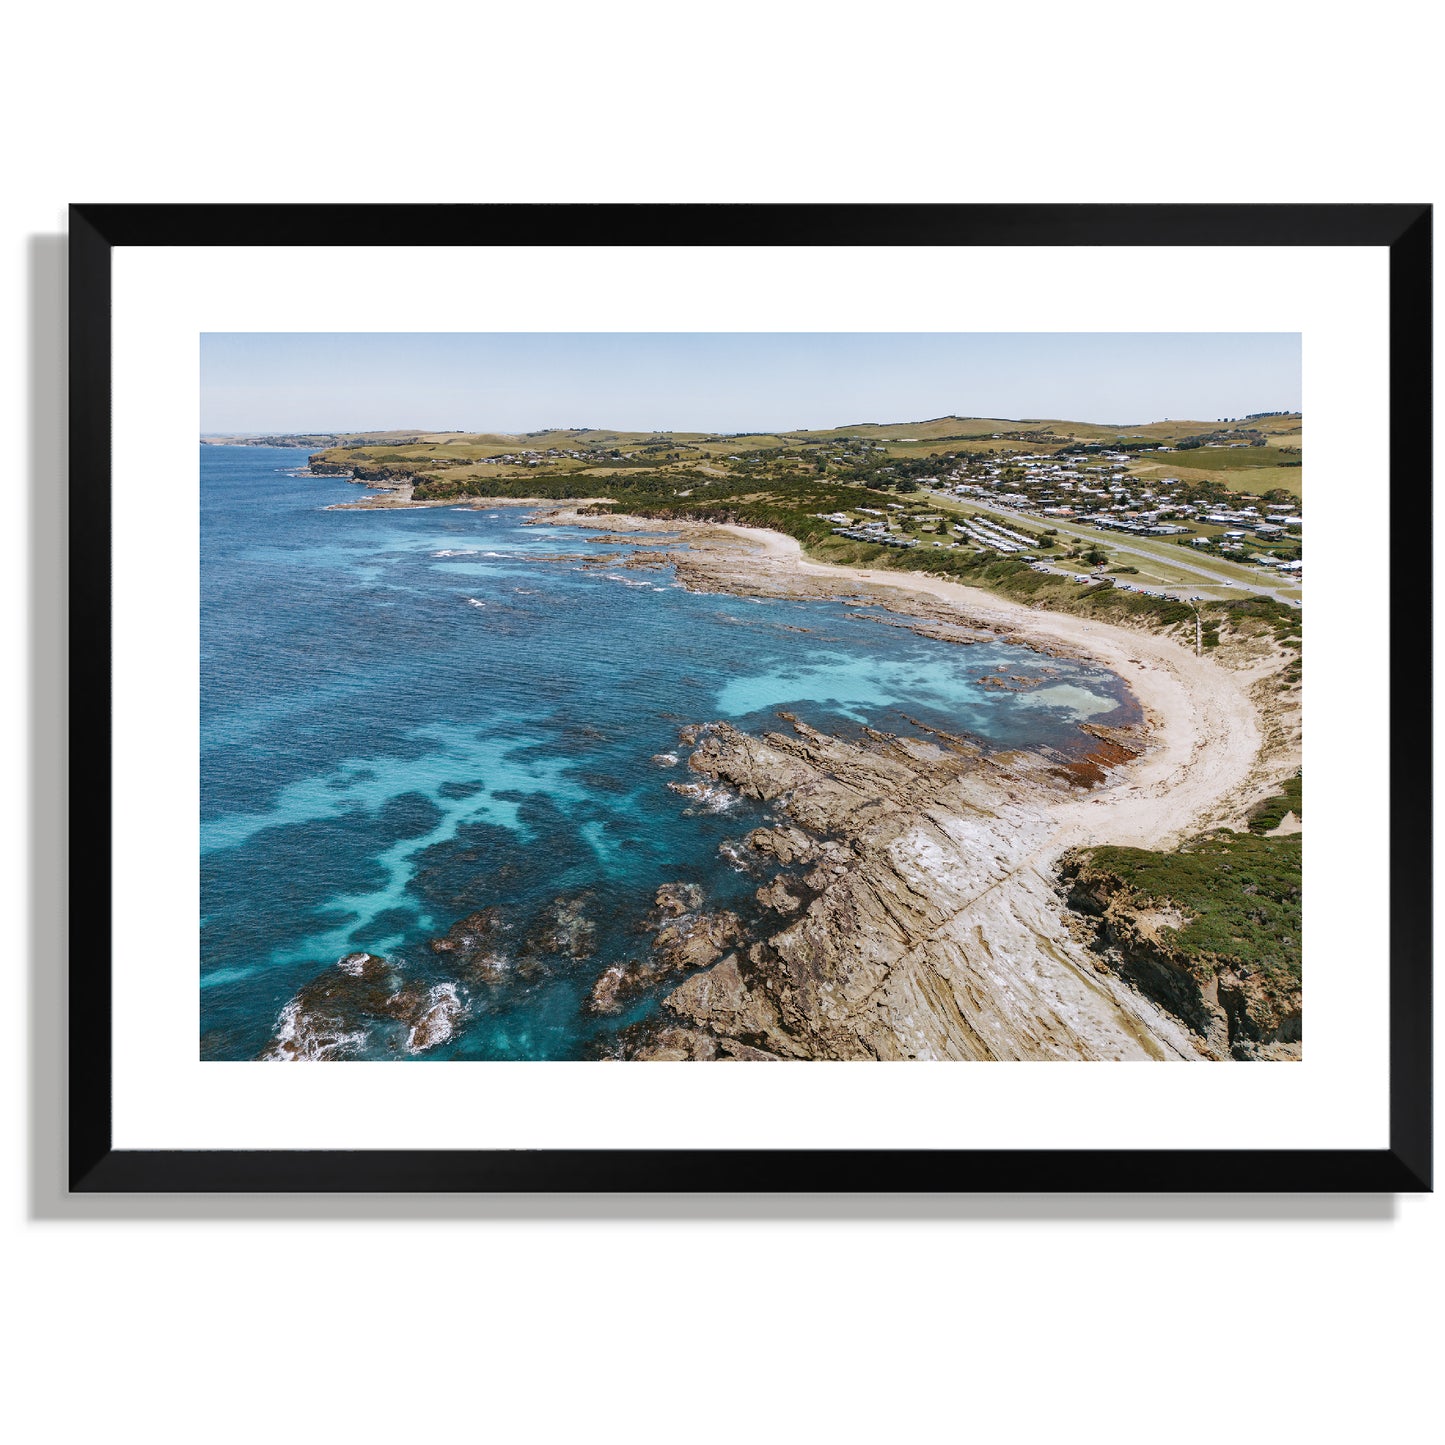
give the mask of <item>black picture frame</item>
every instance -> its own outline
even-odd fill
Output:
[[[1429,205],[396,205],[75,205],[69,223],[70,682],[73,706],[84,715],[87,746],[72,749],[70,762],[71,940],[69,1010],[69,1181],[72,1192],[645,1191],[1418,1191],[1432,1188],[1431,1011],[1431,822],[1419,799],[1430,797],[1430,655],[1432,571],[1418,544],[1430,535],[1432,215]],[[603,236],[609,245],[1088,246],[1361,246],[1389,248],[1390,615],[1412,619],[1390,635],[1389,1147],[1377,1150],[896,1150],[133,1151],[112,1148],[111,805],[111,252],[121,246],[334,246],[350,235],[370,246],[568,245]]]

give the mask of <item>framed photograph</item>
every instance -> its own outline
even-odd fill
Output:
[[[73,1191],[497,1191],[1420,1190],[1430,1188],[1430,209],[1424,206],[97,206],[71,209],[71,763],[70,1162]]]

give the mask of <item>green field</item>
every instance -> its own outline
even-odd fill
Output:
[[[553,429],[524,434],[411,433],[393,432],[348,436],[333,451],[373,465],[413,464],[420,470],[475,462],[506,452],[611,449],[648,452],[655,460],[675,453],[679,462],[792,451],[809,466],[848,441],[882,448],[889,457],[920,459],[960,451],[984,454],[1057,450],[1072,444],[1174,443],[1198,435],[1279,437],[1279,445],[1298,445],[1299,416],[1224,424],[1189,420],[1115,425],[1040,419],[1007,419],[949,416],[917,422],[864,423],[828,429],[735,435],[701,432],[656,433],[599,429]],[[1166,475],[1183,468],[1211,475],[1220,471],[1254,470],[1291,459],[1274,445],[1259,447],[1198,448],[1139,463],[1140,470],[1162,465]],[[567,457],[551,463],[560,470],[581,469],[582,462]],[[1278,483],[1297,491],[1299,480]]]
[[[949,416],[916,423],[867,423],[826,431],[727,436],[708,432],[654,433],[596,429],[539,431],[522,436],[436,432],[350,436],[311,455],[313,464],[349,468],[359,481],[410,483],[416,501],[486,496],[598,499],[599,508],[659,517],[741,522],[777,530],[798,539],[813,556],[885,569],[928,571],[1060,610],[1135,620],[1194,636],[1195,614],[1190,604],[1072,578],[1092,567],[1059,557],[1060,574],[1033,570],[1019,558],[948,537],[959,545],[935,547],[917,519],[929,511],[974,512],[986,510],[923,493],[916,478],[983,465],[998,454],[1046,455],[1077,446],[1115,447],[1123,437],[1144,444],[1196,436],[1261,438],[1264,426],[1298,426],[1298,417],[1228,424],[1181,421],[1123,427],[1030,419],[1010,420]],[[1112,565],[1138,569],[1114,575],[1134,586],[1195,592],[1216,622],[1253,626],[1262,620],[1297,631],[1298,613],[1241,590],[1269,588],[1275,580],[1243,566],[1210,558],[1207,564],[1219,579],[1241,584],[1240,592],[1221,587],[1181,565],[1187,557],[1168,541],[1096,532],[1075,524],[1058,523],[1063,552],[1076,541],[1102,548]],[[826,513],[885,508],[923,543],[906,550],[837,537]],[[1278,468],[1227,465],[1203,473],[1211,480],[1199,495],[1224,498],[1238,478],[1270,476]],[[1004,525],[1033,534],[1042,530],[1041,519],[1004,516]],[[1239,448],[1263,455],[1274,447]],[[1278,611],[1263,617],[1255,603]]]
[[[1211,455],[1225,459],[1205,465],[1194,460],[1200,455],[1197,451],[1173,454],[1161,458],[1156,455],[1130,465],[1129,474],[1144,479],[1168,476],[1190,482],[1221,481],[1230,488],[1260,496],[1272,490],[1281,490],[1302,498],[1302,469],[1296,458],[1293,466],[1271,463],[1250,463],[1238,459],[1246,456],[1246,449],[1235,452],[1220,451]],[[1247,449],[1262,457],[1282,456],[1271,448]]]

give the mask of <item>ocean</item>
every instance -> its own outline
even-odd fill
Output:
[[[781,728],[780,710],[831,733],[916,732],[911,719],[1000,748],[1081,749],[1080,722],[1122,725],[1139,717],[1125,685],[1108,670],[998,642],[963,646],[917,636],[888,614],[831,601],[766,600],[688,593],[662,559],[677,543],[598,544],[593,530],[525,526],[526,508],[328,511],[368,494],[342,479],[292,477],[306,453],[281,448],[201,446],[201,592],[200,1057],[242,1061],[262,1054],[296,992],[354,950],[381,956],[419,990],[451,990],[448,1024],[414,1049],[405,1028],[374,1020],[334,1050],[339,1057],[398,1060],[591,1058],[605,1055],[619,1032],[656,1011],[662,986],[614,1016],[595,1016],[583,1005],[601,971],[648,948],[641,926],[662,883],[698,884],[709,907],[755,913],[758,883],[736,845],[752,828],[776,819],[769,809],[718,788],[688,797],[666,786],[690,781],[679,729],[722,719],[750,732]],[[469,913],[495,908],[505,980],[484,990],[458,987],[429,943]],[[585,957],[548,950],[547,933],[559,901],[586,925]],[[1045,681],[1026,692],[981,686],[989,673],[1041,674]],[[615,566],[637,550],[656,554],[656,568]]]

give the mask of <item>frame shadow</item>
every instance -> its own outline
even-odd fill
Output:
[[[830,1221],[1000,1221],[1177,1222],[1250,1221],[1292,1223],[1327,1220],[1390,1223],[1399,1213],[1394,1194],[1011,1194],[763,1193],[513,1194],[269,1194],[71,1193],[68,1188],[68,956],[85,941],[69,937],[68,836],[69,680],[67,236],[58,233],[28,237],[28,359],[29,615],[27,620],[29,943],[27,1215],[31,1221],[282,1220]]]

